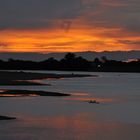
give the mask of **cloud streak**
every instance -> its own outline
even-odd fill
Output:
[[[139,43],[140,37],[140,0],[0,0],[0,43],[1,48],[12,48],[14,44],[18,44],[19,48],[24,45],[28,43],[29,50],[34,43],[40,46],[46,46],[46,40],[48,41],[47,44],[51,44],[50,47],[66,48],[65,46],[69,46],[68,48],[78,48],[78,43],[82,46],[80,50],[84,50],[84,45],[86,50],[91,50],[95,49],[100,50],[110,49],[114,50],[123,49],[131,48],[140,49]],[[68,34],[69,38],[72,39],[71,41],[65,40],[65,34]],[[52,40],[56,42],[51,43],[52,38],[57,38],[58,40]],[[59,42],[59,37],[60,38],[66,42]],[[90,41],[84,41],[87,36]],[[22,35],[22,31],[29,32]],[[79,38],[79,41],[75,42],[75,38]],[[11,43],[9,45],[5,44],[6,41]],[[80,37],[81,34],[84,37]],[[118,43],[115,46],[115,42]],[[42,47],[42,48],[44,52],[44,48]]]

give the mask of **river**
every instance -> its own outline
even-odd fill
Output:
[[[17,117],[17,120],[7,121],[0,121],[0,140],[44,140],[59,140],[57,139],[66,140],[140,140],[140,73],[101,73],[89,72],[88,74],[97,75],[99,76],[95,77],[75,78],[51,79],[45,79],[41,81],[49,84],[52,86],[1,86],[1,89],[20,89],[33,90],[52,91],[73,94],[69,97],[24,97],[0,98],[0,111],[2,115],[6,115],[13,116]],[[40,71],[47,73],[74,73],[87,74],[86,72],[70,72],[48,71]],[[88,101],[90,100],[95,100],[99,102],[99,104],[90,104]]]

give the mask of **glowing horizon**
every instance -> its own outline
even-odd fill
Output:
[[[100,28],[94,29],[91,28],[87,29],[70,29],[69,31],[65,32],[64,30],[60,29],[55,29],[47,30],[49,29],[23,30],[11,30],[1,31],[0,33],[1,39],[0,46],[0,52],[38,52],[42,53],[55,52],[74,52],[91,51],[95,51],[99,52],[104,51],[117,51],[121,50],[124,51],[135,50],[139,50],[137,42],[139,42],[140,38],[140,37],[136,36],[126,36],[130,33],[123,32],[123,30],[119,28],[113,29]],[[116,32],[116,35],[114,35],[110,32]],[[105,35],[108,34],[110,35]]]

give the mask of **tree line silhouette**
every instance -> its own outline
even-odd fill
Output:
[[[87,71],[104,72],[140,72],[140,59],[134,60],[135,61],[126,62],[114,60],[110,60],[108,59],[104,56],[100,58],[95,58],[94,60],[90,61],[89,61],[84,58],[80,56],[77,56],[73,53],[67,53],[64,58],[60,60],[56,60],[56,59],[52,57],[46,60],[38,62],[34,61],[17,60],[11,59],[10,59],[7,61],[0,60],[0,69],[3,70],[55,70],[74,71]]]

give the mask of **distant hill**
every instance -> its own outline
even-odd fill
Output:
[[[103,56],[105,56],[109,59],[111,59],[125,61],[129,59],[135,59],[139,58],[140,60],[140,51],[110,51],[98,52],[90,51],[88,52],[76,52],[74,53],[78,56],[81,56],[87,59],[88,60],[95,60],[93,59],[97,57],[99,58]],[[67,52],[63,53],[50,53],[46,54],[36,53],[0,53],[0,59],[3,60],[7,60],[11,58],[14,59],[26,60],[41,61],[47,59],[51,57],[53,57],[59,60],[63,58]]]

